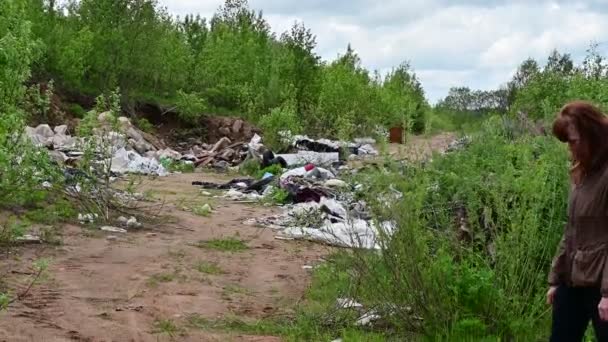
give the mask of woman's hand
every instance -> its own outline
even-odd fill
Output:
[[[602,321],[608,321],[608,298],[604,297],[603,296],[598,306],[599,315]]]
[[[547,298],[547,304],[549,305],[553,305],[554,301],[554,298],[558,287],[556,286],[551,286],[548,291],[546,296]],[[608,310],[608,300],[606,303]],[[606,317],[608,317],[607,315]],[[608,314],[608,311],[607,312]]]

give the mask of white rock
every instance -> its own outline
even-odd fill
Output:
[[[121,216],[117,218],[117,223],[118,223],[123,226],[126,226],[128,222],[128,219],[126,217],[122,216]]]
[[[68,126],[66,125],[59,125],[54,127],[54,131],[56,134],[63,135],[67,135]]]
[[[54,136],[55,134],[48,124],[41,124],[35,128],[35,133],[46,138],[50,138]]]
[[[144,140],[143,136],[138,132],[138,130],[133,127],[128,127],[126,130],[125,134],[130,138],[135,140],[139,142]]]
[[[98,122],[103,124],[111,122],[110,121],[110,119],[114,116],[110,113],[112,112],[107,111],[99,114],[97,120],[98,118]]]
[[[158,159],[167,158],[165,159],[180,160],[183,156],[178,152],[169,148],[166,148],[166,149],[155,152],[158,157]]]
[[[128,228],[139,228],[143,225],[140,223],[139,223],[135,217],[131,216],[127,221],[126,224]]]

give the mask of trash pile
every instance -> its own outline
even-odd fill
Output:
[[[182,159],[188,160],[194,163],[195,167],[210,167],[222,171],[234,166],[241,164],[247,157],[248,153],[247,144],[242,142],[233,143],[229,138],[223,137],[218,142],[213,145],[203,144],[194,146],[184,153]]]
[[[378,155],[378,151],[372,146],[376,141],[370,138],[357,139],[353,142],[335,141],[327,139],[320,139],[316,140],[302,135],[298,135],[287,139],[291,147],[291,153],[277,155],[285,160],[288,165],[300,165],[309,163],[322,164],[333,162],[337,162],[344,159],[346,153],[349,159],[355,159]]]
[[[105,146],[111,149],[112,155],[111,171],[117,174],[134,173],[163,176],[168,173],[158,161],[162,158],[169,158],[178,160],[182,158],[180,154],[166,147],[163,142],[152,135],[139,130],[133,126],[130,120],[125,117],[119,117],[117,121],[118,131],[112,130],[110,120],[111,116],[108,112],[100,113],[97,119],[102,127],[93,130],[98,148]],[[87,145],[84,138],[69,135],[67,125],[56,126],[53,130],[48,124],[42,124],[36,127],[26,127],[25,132],[27,136],[35,145],[47,148],[51,157],[60,164],[74,165],[83,157]]]
[[[237,178],[223,184],[196,181],[191,184],[207,189],[226,190],[222,197],[241,202],[259,201],[271,197],[280,192],[285,193],[285,201],[289,203],[281,215],[248,220],[247,224],[268,227],[277,230],[277,239],[304,239],[341,247],[373,249],[380,248],[380,236],[390,236],[394,228],[392,224],[386,222],[378,225],[371,220],[371,216],[364,201],[356,199],[356,192],[361,190],[362,186],[353,186],[338,178],[341,171],[348,169],[340,158],[340,144],[327,140],[314,140],[304,137],[297,137],[293,147],[301,150],[294,154],[274,154],[263,146],[261,137],[255,135],[246,147],[251,158],[256,158],[262,167],[266,167],[278,164],[284,169],[280,174],[265,173],[260,179],[248,178]],[[361,155],[377,153],[372,147],[361,148],[364,144],[356,147]]]

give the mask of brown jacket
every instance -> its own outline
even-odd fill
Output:
[[[600,287],[603,297],[608,297],[608,265],[606,261],[608,254],[608,167],[604,167],[592,175],[587,176],[580,185],[572,186],[569,197],[568,210],[568,221],[556,255],[553,260],[549,280],[550,285],[557,285],[562,284],[577,287]]]

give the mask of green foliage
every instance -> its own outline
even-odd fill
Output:
[[[200,96],[196,94],[186,93],[180,90],[177,92],[176,105],[180,118],[186,122],[190,123],[195,124],[202,118],[203,113],[206,108],[205,102]]]
[[[172,159],[166,158],[161,158],[160,163],[166,169],[170,172],[192,173],[195,172],[195,167],[193,163],[189,163],[184,161],[177,161]]]
[[[200,272],[206,274],[212,275],[216,275],[223,274],[224,272],[217,264],[204,261],[201,261],[196,264],[195,268]]]
[[[220,239],[215,239],[207,241],[201,241],[196,245],[200,248],[205,248],[210,249],[227,252],[240,252],[248,249],[248,246],[243,241],[233,237],[228,238]]]
[[[139,129],[143,131],[143,132],[152,133],[154,132],[154,126],[145,118],[138,118],[136,121],[136,125]]]
[[[244,162],[239,165],[239,170],[240,174],[250,176],[254,176],[257,178],[261,178],[262,175],[263,177],[263,173],[261,173],[261,162],[253,158],[251,158],[244,161]]]
[[[87,113],[85,109],[81,106],[78,104],[71,104],[69,108],[69,110],[75,118],[83,119],[86,115]]]
[[[0,311],[6,310],[10,302],[10,298],[8,294],[4,293],[0,293]]]
[[[302,131],[302,126],[296,113],[293,105],[286,105],[282,107],[273,109],[270,114],[261,118],[259,124],[264,133],[264,143],[274,151],[280,151],[289,146],[290,142],[285,139],[288,136],[300,134]]]
[[[258,179],[262,179],[265,174],[269,173],[276,176],[282,174],[283,170],[281,165],[279,164],[275,164],[262,169],[260,169],[253,174],[254,178]]]

